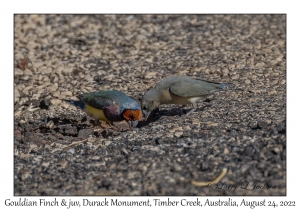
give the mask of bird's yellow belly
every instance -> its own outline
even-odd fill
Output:
[[[86,104],[85,105],[85,109],[86,113],[95,119],[105,121],[109,121],[105,116],[103,110],[97,109],[90,106]]]

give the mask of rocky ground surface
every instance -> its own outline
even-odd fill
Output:
[[[14,195],[20,195],[282,195],[286,195],[286,15],[15,15],[14,34],[15,67],[14,74]],[[127,130],[126,123],[120,124],[126,131],[108,130],[107,134],[81,111],[63,101],[65,99],[76,99],[76,95],[92,91],[113,89],[121,91],[139,101],[146,90],[152,87],[163,78],[171,75],[188,75],[196,78],[219,82],[234,83],[236,89],[216,93],[213,100],[199,104],[199,109],[190,116],[182,119],[183,112],[174,105],[165,105],[160,107],[160,111],[148,122],[142,122],[133,130]],[[191,181],[212,181],[218,177],[224,168],[227,172],[218,184],[202,187],[197,186]]]

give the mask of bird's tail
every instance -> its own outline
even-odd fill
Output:
[[[69,100],[64,100],[67,102],[82,109],[84,109],[85,105],[83,102],[79,101]]]
[[[223,83],[218,85],[220,86],[219,87],[222,89],[226,89],[230,87],[233,87],[235,85],[231,83]]]
[[[222,83],[224,84],[219,84],[220,91],[221,90],[225,90],[240,91],[244,91],[244,90],[235,86],[234,84],[230,83]]]

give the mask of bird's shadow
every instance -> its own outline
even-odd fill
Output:
[[[137,126],[137,128],[140,128],[148,125],[153,122],[157,121],[162,118],[166,117],[179,115],[180,117],[184,117],[191,109],[184,109],[180,107],[176,107],[169,110],[165,110],[159,111],[159,109],[158,108],[152,111],[152,112],[148,118],[147,121],[140,121]],[[204,108],[212,106],[212,104],[207,104],[209,105],[202,106],[201,108],[197,108],[194,112],[203,111],[204,109]]]

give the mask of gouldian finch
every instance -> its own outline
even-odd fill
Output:
[[[79,107],[83,110],[90,116],[94,119],[109,122],[114,122],[126,120],[130,127],[136,127],[139,121],[143,118],[141,109],[138,103],[133,99],[129,97],[125,94],[121,92],[114,90],[109,90],[105,91],[92,92],[83,94],[76,96],[81,100],[79,101],[67,100],[67,102]]]

